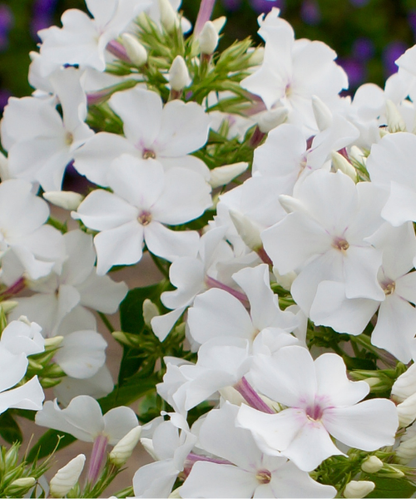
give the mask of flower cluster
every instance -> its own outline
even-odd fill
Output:
[[[214,1],[202,0],[194,31],[174,0],[86,0],[90,16],[75,9],[63,13],[62,26],[42,29],[40,51],[32,56],[29,79],[35,90],[31,97],[9,99],[1,125],[1,141],[6,154],[1,157],[0,214],[2,304],[10,322],[1,335],[0,350],[5,368],[0,381],[5,399],[2,408],[40,409],[43,393],[37,378],[6,392],[24,377],[37,372],[44,387],[54,385],[55,401],[47,401],[35,417],[36,424],[52,429],[32,451],[42,453],[62,433],[93,444],[85,487],[78,484],[86,456],[75,457],[50,481],[51,495],[98,497],[121,469],[138,439],[156,461],[140,468],[134,476],[133,488],[122,494],[140,497],[331,497],[363,497],[374,489],[383,493],[388,478],[404,497],[414,494],[412,459],[416,457],[415,431],[416,289],[416,178],[414,173],[416,48],[410,49],[397,61],[400,71],[388,80],[384,90],[372,84],[362,85],[352,99],[340,96],[349,79],[336,61],[336,53],[322,42],[296,39],[292,27],[273,9],[258,19],[264,47],[253,48],[249,40],[238,42],[221,53],[215,52],[225,19],[210,20]],[[148,253],[164,276],[158,285],[130,290],[106,274],[137,263]],[[105,364],[106,341],[98,331],[94,310],[98,312],[124,350],[116,387]],[[68,165],[91,183],[88,194],[63,190]],[[51,217],[49,203],[68,210],[65,224]],[[120,309],[122,331],[114,331],[105,316]],[[139,399],[138,414],[126,406]],[[107,456],[107,445],[116,445]]]

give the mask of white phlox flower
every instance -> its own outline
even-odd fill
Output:
[[[340,172],[332,173],[317,169],[295,188],[294,197],[286,196],[282,201],[291,212],[281,222],[261,233],[265,249],[280,274],[284,275],[295,270],[298,274],[292,285],[291,293],[297,303],[308,316],[315,297],[318,285],[323,281],[332,281],[344,283],[347,298],[368,298],[380,301],[384,300],[385,294],[377,279],[377,274],[381,264],[382,252],[374,247],[367,240],[383,223],[380,213],[387,196],[372,184],[363,181],[357,185],[346,175]]]
[[[101,232],[94,237],[94,242],[97,253],[97,273],[103,276],[113,265],[137,263],[141,258],[144,241],[148,250],[156,255],[171,261],[180,256],[193,256],[197,255],[199,236],[195,231],[171,231],[165,225],[179,225],[199,217],[211,204],[210,187],[199,174],[184,168],[172,168],[165,172],[161,164],[155,160],[144,160],[128,155],[123,155],[114,161],[108,172],[108,182],[114,193],[102,189],[91,192],[80,205],[77,212],[72,213],[73,217],[81,220],[88,227]]]
[[[312,96],[315,95],[328,104],[337,99],[339,92],[349,86],[347,76],[343,69],[335,63],[336,53],[329,47],[321,42],[303,39],[295,41],[292,27],[285,20],[275,17],[275,13],[270,13],[262,24],[259,33],[265,41],[265,49],[262,67],[242,81],[242,87],[262,98],[267,108],[271,109],[278,104],[289,108],[288,123],[294,123],[310,131],[316,131],[317,127],[312,108]]]
[[[53,101],[33,97],[11,98],[5,110],[1,126],[3,145],[8,151],[8,167],[9,175],[14,178],[22,178],[32,182],[39,182],[45,191],[56,191],[61,189],[65,169],[72,159],[74,151],[95,133],[84,123],[87,115],[86,98],[79,81],[80,75],[73,67],[56,71],[50,79],[62,107],[63,119],[58,112]]]
[[[186,458],[193,448],[198,438],[189,430],[189,427],[184,417],[178,414],[170,413],[170,420],[166,421],[160,418],[150,423],[155,429],[152,428],[152,438],[147,440],[145,448],[151,450],[151,454],[157,461],[141,467],[134,475],[133,480],[134,496],[140,498],[167,498],[170,493],[179,473],[183,471]],[[142,435],[146,434],[144,426]]]
[[[383,253],[382,264],[377,274],[378,281],[385,294],[384,299],[374,300],[363,298],[357,298],[347,299],[345,293],[345,284],[338,282],[323,281],[318,286],[314,301],[310,311],[310,317],[316,324],[329,326],[339,332],[345,332],[356,335],[361,333],[378,309],[377,322],[371,336],[372,344],[389,352],[402,362],[407,363],[411,360],[415,333],[414,322],[416,318],[416,311],[413,305],[416,301],[416,274],[412,272],[414,259],[416,254],[416,240],[412,224],[409,222],[397,228],[393,227],[386,223],[368,240]]]
[[[312,497],[332,498],[337,494],[334,487],[319,484],[311,479],[308,474],[300,470],[292,463],[283,457],[271,456],[265,454],[258,448],[252,435],[248,430],[236,426],[236,419],[239,408],[226,402],[221,408],[210,411],[200,428],[198,435],[198,447],[209,453],[207,457],[196,454],[192,456],[196,461],[192,466],[189,474],[181,488],[180,495],[185,499],[196,497],[212,498],[235,497],[246,498],[259,497],[291,498]]]
[[[146,89],[136,87],[132,89],[114,94],[109,101],[110,106],[122,120],[125,137],[105,132],[98,133],[77,151],[74,166],[83,175],[96,184],[103,186],[109,186],[107,174],[114,159],[123,154],[128,154],[144,160],[156,159],[167,169],[175,166],[192,170],[200,174],[208,181],[210,177],[210,173],[204,162],[189,154],[204,146],[207,140],[210,122],[210,118],[198,104],[192,102],[188,103],[175,99],[163,105],[161,97],[156,93]]]
[[[272,357],[265,356],[256,358],[250,375],[256,389],[261,393],[287,407],[276,414],[266,414],[243,404],[237,418],[238,424],[251,430],[258,445],[263,452],[270,455],[282,455],[288,458],[304,471],[311,471],[329,456],[343,454],[332,441],[331,436],[349,446],[371,452],[383,446],[394,444],[398,422],[397,409],[392,401],[384,399],[373,399],[361,402],[369,392],[369,386],[364,382],[352,382],[347,378],[345,365],[341,357],[335,354],[323,354],[314,361],[307,350],[299,346],[288,346],[281,349]]]
[[[17,264],[17,274],[23,275],[24,270],[31,279],[37,279],[50,273],[54,266],[59,266],[64,258],[64,249],[62,235],[50,225],[45,225],[49,215],[49,209],[47,203],[32,193],[32,185],[24,180],[13,179],[4,181],[0,185],[0,257],[3,261],[3,265],[8,252],[12,252]],[[3,268],[3,272],[8,270]]]
[[[44,339],[41,333],[42,328],[34,322],[29,322],[26,317],[22,316],[17,320],[11,321],[1,333],[0,344],[13,353],[17,355],[23,353],[26,355],[34,355],[44,351]]]
[[[38,34],[42,41],[41,54],[53,63],[61,64],[78,65],[82,67],[88,66],[104,72],[106,66],[105,59],[105,51],[108,43],[117,38],[130,23],[151,3],[147,0],[108,0],[104,2],[100,0],[86,0],[86,5],[93,18],[78,9],[70,9],[64,12],[61,19],[63,28],[59,28],[55,26],[42,30]]]

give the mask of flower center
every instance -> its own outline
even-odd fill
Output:
[[[333,242],[333,246],[334,248],[339,250],[340,251],[344,251],[348,250],[349,246],[349,243],[343,238],[335,238]]]
[[[149,225],[152,220],[151,213],[146,211],[142,211],[138,218],[138,222],[142,225],[145,226]]]
[[[395,289],[395,282],[393,281],[382,285],[385,295],[388,296],[394,293]]]
[[[143,156],[142,154],[143,159],[155,159],[156,157],[156,155],[154,151],[149,149],[144,149],[143,152]]]
[[[316,421],[321,419],[323,415],[323,408],[318,404],[315,405],[307,407],[305,412],[306,412],[307,417],[312,420]]]
[[[292,88],[290,83],[288,83],[285,88],[285,95],[288,99],[292,94]]]
[[[66,145],[70,146],[73,143],[74,139],[73,134],[70,132],[66,132],[65,139],[65,141]]]
[[[271,475],[270,471],[266,470],[261,470],[257,472],[256,477],[256,478],[260,484],[266,484],[270,483],[271,479]]]

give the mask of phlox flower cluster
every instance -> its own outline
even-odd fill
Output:
[[[388,481],[406,498],[415,493],[416,426],[416,257],[415,94],[416,83],[415,46],[397,59],[398,70],[382,89],[372,84],[362,85],[353,97],[343,97],[349,79],[336,61],[336,53],[323,42],[298,39],[277,8],[258,18],[262,46],[254,48],[249,40],[238,42],[218,54],[217,44],[226,19],[210,20],[214,0],[202,0],[194,30],[175,0],[86,0],[88,14],[72,8],[62,15],[62,26],[41,30],[39,52],[31,54],[29,80],[34,89],[31,97],[9,99],[1,124],[0,188],[1,340],[0,413],[12,408],[37,410],[35,424],[52,429],[35,448],[36,452],[63,432],[93,445],[85,485],[78,483],[86,456],[73,458],[50,482],[52,495],[99,497],[124,465],[138,440],[155,461],[138,469],[124,497],[341,497],[363,497],[374,490],[383,495]],[[132,273],[147,253],[161,272],[160,284],[131,290],[117,279],[117,269],[128,266]],[[105,363],[108,341],[97,328],[97,312],[123,350],[118,379],[114,381]],[[68,166],[90,182],[88,192],[65,191]],[[106,316],[121,311],[119,332]],[[43,388],[53,387],[54,399],[43,403]],[[64,221],[57,220],[55,205],[66,211]]]

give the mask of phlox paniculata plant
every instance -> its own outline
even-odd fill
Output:
[[[86,0],[88,14],[71,8],[62,17],[62,26],[41,30],[39,52],[32,53],[29,80],[34,89],[32,96],[10,99],[1,124],[0,189],[1,328],[0,353],[2,357],[0,434],[10,443],[23,439],[15,416],[25,417],[48,429],[18,465],[16,446],[0,451],[0,491],[21,496],[33,487],[32,496],[102,497],[139,442],[154,461],[139,468],[117,497],[386,497],[393,489],[398,497],[415,495],[416,401],[416,280],[416,181],[413,170],[415,152],[414,47],[397,60],[398,72],[387,81],[384,89],[366,83],[352,97],[344,96],[349,82],[332,49],[320,41],[299,40],[276,8],[258,18],[261,45],[249,40],[237,41],[220,52],[218,44],[226,19],[211,19],[215,0],[202,0],[194,28],[175,0]],[[91,444],[91,454],[75,456],[51,478],[37,462],[77,439]],[[121,267],[133,272],[151,258],[161,277],[153,286],[131,289],[116,276]],[[115,380],[106,364],[106,349],[111,340],[124,349]],[[67,175],[75,175],[74,192],[65,189]],[[112,337],[104,339],[98,322],[107,327]],[[44,404],[43,388],[54,389]],[[108,316],[119,312],[120,327]]]

